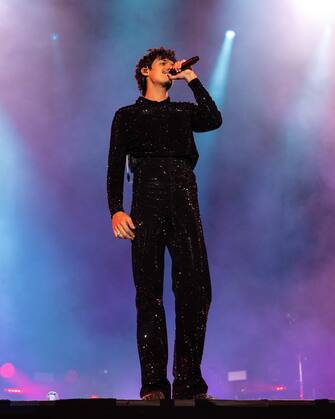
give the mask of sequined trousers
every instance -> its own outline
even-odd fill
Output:
[[[136,227],[134,239],[131,243],[133,276],[136,290],[137,328],[137,343],[141,369],[141,384],[140,397],[153,390],[162,390],[167,398],[171,398],[171,384],[167,378],[168,346],[165,312],[163,302],[164,255],[166,246],[171,256],[172,268],[172,287],[175,299],[175,332],[172,393],[173,399],[188,399],[199,393],[207,392],[208,387],[202,375],[200,367],[203,353],[207,320],[211,299],[211,285],[207,254],[199,210],[196,177],[190,163],[186,158],[164,157],[144,157],[137,160],[137,164],[134,170],[132,203],[130,215]]]

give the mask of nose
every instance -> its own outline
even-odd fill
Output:
[[[164,73],[168,73],[172,67],[171,65],[169,66],[164,69]]]

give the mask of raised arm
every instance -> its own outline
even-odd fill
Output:
[[[199,78],[195,78],[189,82],[188,85],[192,90],[197,104],[192,104],[192,130],[196,132],[203,132],[212,130],[216,129],[220,127],[222,123],[222,117],[220,112],[217,107],[215,102],[211,97],[209,93],[202,84]]]
[[[124,124],[122,121],[121,111],[117,111],[114,116],[111,128],[109,153],[108,158],[107,181],[107,192],[109,209],[112,217],[117,211],[124,211],[123,206],[123,194],[124,176],[126,156],[126,138],[124,134]]]

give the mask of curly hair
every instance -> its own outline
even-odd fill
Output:
[[[135,78],[137,82],[138,88],[144,96],[146,92],[146,77],[141,72],[141,68],[146,66],[151,69],[151,65],[156,58],[164,59],[165,57],[174,62],[176,62],[175,51],[171,49],[167,49],[162,46],[159,48],[151,48],[146,51],[148,51],[139,61],[136,66],[135,73]]]

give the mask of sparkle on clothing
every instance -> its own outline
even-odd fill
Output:
[[[120,108],[115,114],[112,122],[107,174],[107,180],[108,202],[111,215],[118,211],[123,211],[123,190],[126,156],[139,157],[159,156],[164,157],[185,157],[189,159],[193,169],[196,164],[199,156],[194,139],[193,132],[204,132],[218,128],[222,123],[221,114],[211,97],[198,78],[194,78],[188,85],[193,91],[197,104],[189,102],[171,102],[170,98],[159,102],[150,100],[140,96],[134,104]]]
[[[207,392],[207,385],[201,374],[200,367],[204,345],[206,326],[211,299],[211,286],[208,262],[199,208],[196,176],[193,170],[198,158],[192,131],[208,131],[219,127],[222,121],[220,112],[206,90],[197,78],[189,83],[194,93],[197,105],[185,102],[172,103],[169,98],[159,103],[140,97],[135,103],[116,112],[112,126],[107,179],[109,208],[112,216],[116,211],[123,211],[123,189],[125,156],[129,152],[134,176],[132,201],[130,214],[135,226],[135,238],[131,241],[133,274],[136,291],[137,325],[137,342],[141,368],[142,386],[140,392],[141,397],[150,391],[156,389],[162,390],[166,397],[170,398],[171,386],[167,378],[168,346],[165,314],[163,303],[164,253],[167,246],[172,262],[172,286],[175,297],[176,314],[172,393],[174,398],[190,398],[195,394]]]

